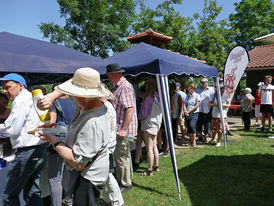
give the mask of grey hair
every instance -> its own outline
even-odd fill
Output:
[[[245,88],[244,92],[247,94],[249,94],[253,91],[251,89],[247,87],[248,88]]]

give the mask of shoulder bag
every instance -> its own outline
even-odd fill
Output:
[[[76,171],[75,169],[71,171],[65,167],[64,166],[64,171],[63,175],[62,182],[63,189],[66,195],[72,195],[76,190],[79,185],[81,176],[81,171]],[[99,150],[97,154],[93,157],[91,161],[87,163],[86,167],[93,163],[99,156],[103,150],[104,150],[107,145],[107,144],[101,147],[103,148]]]

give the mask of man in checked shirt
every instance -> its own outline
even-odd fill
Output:
[[[115,108],[117,116],[117,143],[115,151],[116,167],[116,175],[117,181],[120,185],[121,193],[131,189],[132,185],[130,177],[130,143],[127,141],[126,136],[136,136],[138,124],[136,108],[136,103],[134,90],[131,84],[124,78],[123,74],[121,74],[125,71],[121,69],[119,64],[108,64],[107,67],[107,76],[114,86],[114,90],[113,93],[116,99],[112,101],[113,107]]]

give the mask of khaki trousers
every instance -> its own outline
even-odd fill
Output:
[[[118,184],[125,187],[128,187],[132,186],[131,180],[130,177],[130,143],[125,139],[120,139],[118,136],[117,138],[117,142],[114,155],[115,153],[116,169],[116,177]]]

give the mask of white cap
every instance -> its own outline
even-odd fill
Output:
[[[206,78],[204,78],[200,81],[203,82],[208,82],[208,79]]]
[[[256,85],[259,87],[263,86],[265,84],[262,82],[260,82]]]

